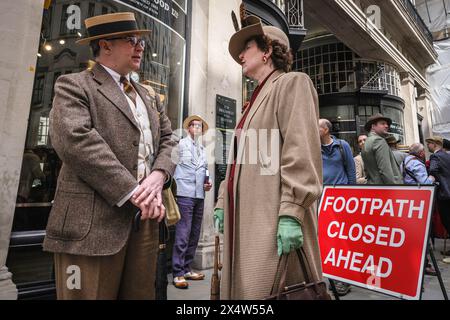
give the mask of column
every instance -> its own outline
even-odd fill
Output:
[[[410,74],[405,72],[406,73],[401,73],[401,87],[400,94],[401,98],[405,101],[404,118],[405,134],[405,143],[407,146],[420,141],[418,129],[417,109],[416,96],[416,92],[414,84],[414,80]]]
[[[417,98],[417,103],[418,113],[424,118],[422,122],[422,127],[424,138],[425,140],[433,135],[433,126],[431,108],[432,104],[431,95],[429,91],[423,91],[421,95]]]
[[[239,6],[241,2],[236,0],[229,1],[217,0],[194,0],[192,11],[192,24],[190,73],[189,114],[196,114],[203,115],[210,126],[210,131],[205,140],[208,151],[209,168],[211,179],[215,180],[214,171],[214,156],[216,95],[221,95],[237,100],[238,108],[242,103],[242,72],[240,67],[230,56],[228,50],[229,39],[235,31],[231,18],[232,9],[239,17]],[[214,240],[215,236],[213,224],[214,190],[210,190],[206,195],[204,216],[201,236],[194,263],[194,269],[207,269],[213,267],[214,251]]]
[[[17,289],[12,280],[12,276],[5,265],[8,252],[9,242],[14,213],[22,160],[33,86],[38,47],[40,35],[43,5],[44,0],[22,0],[18,1],[0,1],[0,41],[3,45],[0,51],[0,139],[1,143],[0,154],[0,211],[0,300],[9,299],[17,299]]]

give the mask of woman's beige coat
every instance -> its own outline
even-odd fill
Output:
[[[235,210],[234,227],[229,224],[229,198],[227,185],[224,194],[225,224],[224,237],[224,266],[222,274],[222,299],[262,299],[270,294],[278,265],[277,244],[277,229],[279,217],[284,215],[293,217],[301,223],[304,236],[304,245],[315,279],[322,279],[320,256],[317,238],[317,220],[316,203],[321,193],[322,185],[322,164],[318,123],[319,115],[317,94],[312,82],[306,74],[293,72],[288,74],[277,71],[269,78],[252,107],[244,125],[237,154],[237,163],[234,188]],[[296,256],[292,254],[288,285],[295,282],[303,281],[303,275],[297,262]],[[234,228],[233,248],[230,247],[230,228]],[[229,157],[235,154],[233,147]],[[227,183],[229,178],[230,165],[227,174]]]

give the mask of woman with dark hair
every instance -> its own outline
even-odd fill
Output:
[[[317,94],[311,81],[306,74],[290,72],[293,59],[287,36],[278,28],[262,25],[259,18],[249,17],[243,21],[244,28],[234,34],[230,41],[229,50],[234,60],[242,66],[244,75],[258,81],[258,85],[237,127],[231,152],[233,163],[228,167],[224,197],[224,211],[216,210],[215,216],[216,224],[224,227],[224,254],[221,295],[223,299],[261,299],[270,295],[277,271],[279,256],[303,247],[310,265],[313,279],[321,281],[322,275],[317,235],[317,219],[315,204],[321,193],[322,181],[322,165],[318,124],[319,115]],[[302,282],[305,278],[301,271],[297,256],[289,255],[289,265],[286,285]]]

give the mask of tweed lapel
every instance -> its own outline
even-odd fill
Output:
[[[139,126],[137,122],[134,117],[129,104],[125,96],[109,73],[98,63],[93,67],[92,71],[94,79],[100,84],[98,91],[103,95],[117,108],[132,122],[135,127],[139,129]]]
[[[156,143],[155,139],[157,136],[159,128],[160,114],[157,109],[156,101],[155,97],[152,97],[146,89],[132,80],[131,82],[144,103],[145,104],[149,119],[151,132],[153,137],[154,150],[156,150]]]

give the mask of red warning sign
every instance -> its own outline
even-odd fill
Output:
[[[342,281],[369,289],[398,297],[404,299],[419,299],[423,277],[423,273],[434,194],[434,187],[388,186],[338,186],[325,188],[322,196],[319,213],[319,239],[324,276],[335,280]]]

